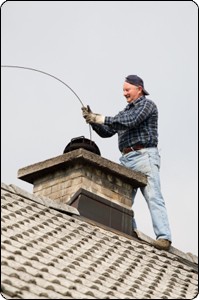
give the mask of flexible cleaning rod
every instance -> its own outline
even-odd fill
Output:
[[[29,70],[34,71],[41,73],[42,73],[53,78],[57,80],[63,84],[72,91],[75,96],[76,96],[80,103],[81,103],[82,107],[84,107],[84,105],[80,98],[79,97],[70,86],[63,81],[58,78],[55,76],[47,72],[44,72],[44,71],[29,67],[20,66],[16,65],[1,65],[1,67],[8,68],[16,68]],[[91,140],[92,140],[91,131],[91,126],[89,123],[90,139]]]

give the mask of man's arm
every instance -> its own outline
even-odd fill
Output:
[[[82,107],[82,112],[84,119],[85,117],[86,122],[90,124],[95,132],[100,136],[104,138],[113,136],[117,131],[107,125],[103,125],[105,117],[99,114],[97,114],[93,113],[88,105],[86,106],[88,107]]]
[[[94,131],[100,136],[104,138],[110,137],[114,135],[117,131],[109,126],[108,125],[100,124],[102,125],[98,124],[91,123],[91,125]]]

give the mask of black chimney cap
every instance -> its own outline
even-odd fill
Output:
[[[63,152],[64,153],[66,153],[77,149],[82,148],[89,151],[99,155],[101,156],[100,150],[99,149],[97,145],[93,141],[88,139],[83,136],[79,136],[81,137],[78,137],[71,139],[70,143],[66,146]]]

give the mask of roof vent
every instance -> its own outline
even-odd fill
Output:
[[[99,155],[101,156],[100,150],[99,149],[97,145],[93,141],[86,138],[83,136],[79,136],[81,137],[78,137],[71,139],[70,143],[66,146],[63,153],[66,153],[77,149],[82,148],[89,151]]]

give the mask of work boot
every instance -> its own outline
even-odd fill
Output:
[[[161,239],[157,239],[159,240],[154,241],[153,246],[158,249],[163,250],[169,251],[168,250],[170,249],[171,243],[169,240]]]

